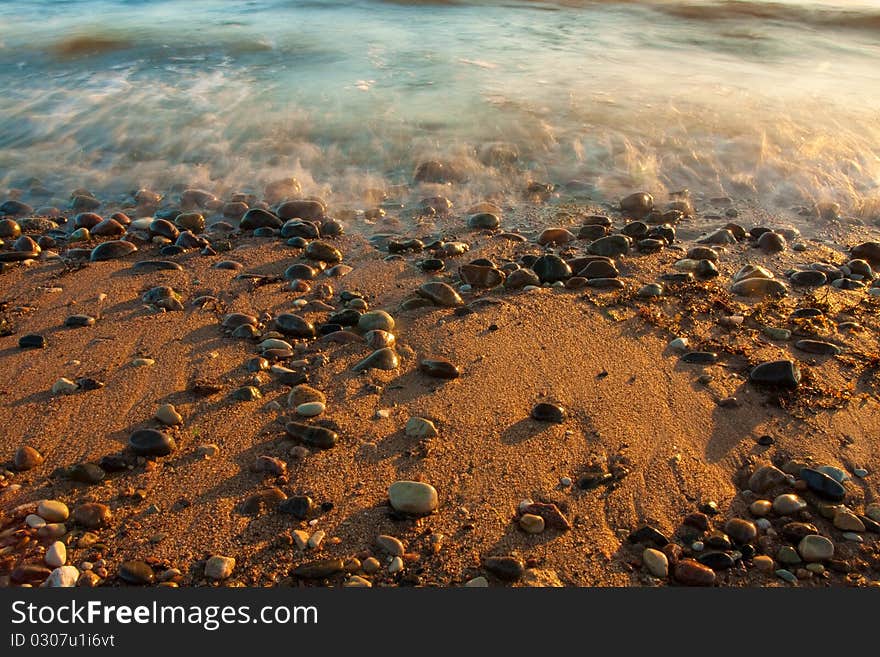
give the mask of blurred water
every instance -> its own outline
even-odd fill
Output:
[[[713,195],[730,194],[781,207],[833,198],[852,211],[870,213],[880,207],[880,2],[648,2],[565,0],[558,2],[420,2],[255,0],[250,2],[102,0],[3,2],[0,11],[0,189],[25,186],[32,177],[61,194],[81,185],[112,194],[145,186],[163,189],[176,181],[217,190],[259,188],[268,180],[294,174],[309,192],[347,201],[358,200],[366,189],[409,182],[420,160],[451,160],[467,180],[449,192],[464,198],[513,196],[529,181],[584,180],[609,199],[638,187],[658,192],[687,188]],[[486,158],[488,146],[501,143],[519,153],[514,167]]]

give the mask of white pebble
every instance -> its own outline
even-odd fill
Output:
[[[704,543],[700,541],[696,541],[691,545],[691,549],[696,552],[701,552],[704,548]]]
[[[572,485],[572,480],[568,477],[562,477],[560,480],[560,485],[567,488],[568,487]]]
[[[38,529],[46,525],[46,521],[38,515],[34,514],[29,514],[25,519],[26,524],[31,528]]]
[[[64,543],[60,541],[55,541],[47,551],[44,557],[44,560],[47,565],[53,568],[58,568],[64,565],[67,559],[66,547]]]

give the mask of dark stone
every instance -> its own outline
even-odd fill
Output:
[[[33,207],[23,202],[14,199],[10,199],[0,204],[0,215],[21,216],[31,214],[33,213]]]
[[[813,270],[807,270],[803,271],[798,271],[792,274],[790,278],[792,284],[807,287],[816,287],[825,285],[828,280],[826,274],[821,271]]]
[[[95,247],[91,252],[90,260],[94,262],[116,259],[129,255],[138,250],[136,246],[130,242],[122,240],[112,240],[103,243]]]
[[[792,389],[797,388],[800,382],[801,376],[800,370],[794,362],[787,360],[781,360],[762,363],[753,368],[750,374],[750,381],[755,384]]]
[[[713,364],[718,361],[718,354],[714,352],[708,352],[692,351],[683,355],[680,360],[685,363],[694,364],[700,364],[704,365]]]
[[[21,564],[13,569],[9,576],[12,582],[19,584],[31,584],[40,582],[48,578],[51,573],[50,569],[44,566],[37,564]]]
[[[137,272],[148,272],[164,270],[174,271],[175,270],[180,271],[184,269],[180,264],[167,260],[144,260],[133,264],[131,270]]]
[[[540,282],[551,283],[567,279],[572,275],[572,271],[570,267],[563,259],[556,255],[548,254],[537,258],[531,266],[531,268],[538,277]]]
[[[307,496],[292,496],[281,502],[278,507],[279,512],[292,515],[298,519],[302,520],[306,520],[315,512],[316,506],[312,499]]]
[[[718,551],[720,552],[707,552],[699,555],[697,559],[699,563],[710,568],[714,571],[724,570],[732,568],[735,564],[734,560],[728,553]]]
[[[841,348],[829,342],[817,340],[803,339],[805,340],[798,340],[794,346],[799,349],[808,353],[820,355],[837,355],[843,352]]]
[[[611,235],[601,238],[591,243],[588,247],[588,252],[595,255],[599,255],[609,257],[617,257],[628,253],[630,248],[630,241],[625,235]]]
[[[674,572],[675,580],[684,585],[689,586],[712,586],[715,582],[715,574],[713,570],[707,566],[697,562],[692,559],[682,559],[675,565]]]
[[[327,578],[339,573],[344,572],[345,566],[343,559],[334,558],[319,560],[300,565],[293,569],[291,573],[294,577],[309,579],[322,579]]]
[[[669,539],[657,529],[649,525],[645,525],[630,533],[627,540],[632,543],[652,544],[663,547],[669,543]]]
[[[468,227],[475,229],[497,229],[500,225],[500,220],[498,216],[492,213],[487,212],[475,213],[468,218]]]
[[[334,447],[338,441],[338,437],[337,433],[327,428],[315,425],[309,425],[297,422],[288,422],[285,426],[285,430],[288,435],[308,446],[323,449],[328,449]]]
[[[162,432],[155,429],[140,429],[132,433],[129,438],[129,445],[135,453],[141,456],[166,456],[173,452],[176,448],[176,443],[172,437]]]
[[[119,567],[118,572],[120,579],[130,584],[139,585],[148,585],[154,583],[155,579],[155,574],[152,567],[144,561],[136,560],[132,560],[121,563]]]
[[[845,498],[846,490],[842,484],[823,472],[809,468],[802,468],[799,474],[800,479],[806,482],[809,489],[820,496],[833,501],[841,501]]]
[[[798,543],[806,536],[819,534],[818,528],[813,524],[801,522],[787,522],[781,529],[781,533],[784,539],[794,544]]]
[[[308,221],[319,221],[324,218],[326,210],[324,206],[321,202],[314,200],[291,200],[280,204],[277,208],[277,216],[284,221],[295,218]]]
[[[39,257],[39,252],[34,250],[35,251],[14,251],[0,252],[0,262],[20,262],[26,260],[30,260]]]
[[[98,465],[90,463],[79,463],[71,467],[67,473],[67,478],[73,481],[89,484],[99,484],[106,476],[106,472]]]
[[[313,324],[296,315],[286,313],[277,316],[274,321],[276,328],[285,335],[300,338],[315,338],[316,332]]]
[[[308,240],[320,238],[320,229],[315,223],[298,219],[292,219],[285,222],[281,228],[281,237],[286,238],[300,237]]]
[[[531,417],[537,421],[562,424],[567,416],[565,409],[560,405],[547,402],[540,402],[534,406],[531,412]]]
[[[511,582],[518,581],[523,575],[525,571],[524,563],[518,558],[511,556],[503,556],[499,557],[488,557],[483,560],[483,567],[490,573],[499,579],[506,582]]]
[[[18,342],[19,348],[26,349],[44,348],[47,346],[47,342],[44,336],[37,334],[27,334],[19,338]]]
[[[67,317],[65,321],[65,327],[87,327],[95,325],[95,318],[88,315],[79,314]]]
[[[282,228],[283,224],[282,220],[277,216],[267,210],[260,208],[250,208],[243,216],[240,221],[239,226],[240,230],[254,230],[260,228],[271,228],[278,229]],[[288,235],[283,236],[288,237]]]
[[[709,528],[709,518],[704,512],[695,512],[687,515],[683,520],[683,524],[693,527],[703,532],[707,531]]]
[[[451,380],[460,377],[460,370],[454,364],[444,359],[422,359],[419,363],[419,370],[428,376],[436,378]]]
[[[318,271],[314,268],[308,265],[301,263],[295,263],[286,269],[284,273],[284,278],[288,280],[300,279],[301,280],[312,280],[317,277]]]

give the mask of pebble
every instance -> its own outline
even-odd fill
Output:
[[[756,517],[762,518],[770,513],[772,509],[772,503],[768,500],[757,500],[750,504],[749,511]]]
[[[834,501],[842,501],[846,494],[846,489],[841,483],[825,473],[815,469],[809,468],[801,468],[799,475],[801,480],[805,481],[810,490],[827,499]]]
[[[155,365],[155,360],[151,358],[136,358],[131,361],[131,365],[135,367],[149,367]]]
[[[793,389],[798,387],[801,379],[801,374],[799,368],[793,361],[787,360],[780,360],[761,363],[751,370],[749,378],[751,382],[761,385]]]
[[[152,567],[144,561],[138,560],[128,560],[119,565],[118,573],[120,578],[127,583],[137,585],[146,585],[153,584],[155,580],[155,573]]]
[[[72,380],[62,377],[54,383],[51,390],[53,394],[66,394],[64,395],[72,394],[78,390],[79,386]]]
[[[235,401],[248,402],[257,400],[263,397],[258,388],[254,386],[243,386],[233,390],[230,394],[230,398]]]
[[[321,449],[329,449],[335,446],[338,441],[338,434],[330,429],[321,426],[311,425],[295,422],[288,422],[285,426],[285,430],[288,435],[309,447],[313,447]]]
[[[13,464],[16,470],[25,471],[35,468],[44,462],[44,458],[37,450],[32,447],[25,445],[16,450],[13,460]]]
[[[499,557],[488,557],[483,560],[483,567],[490,573],[502,581],[513,582],[521,579],[525,571],[525,566],[522,560],[516,557],[510,556],[501,556]]]
[[[121,258],[137,251],[137,247],[131,242],[120,240],[112,240],[103,243],[97,246],[91,251],[90,260],[94,262],[110,260]]]
[[[312,549],[319,549],[326,535],[326,532],[322,530],[318,530],[311,535],[307,543],[307,548]]]
[[[571,268],[563,259],[556,255],[549,254],[538,257],[530,267],[541,283],[553,283],[559,281],[563,281],[572,276],[572,272]]]
[[[69,509],[64,503],[56,500],[42,500],[37,507],[37,514],[47,522],[53,523],[64,522],[69,516]]]
[[[132,450],[137,454],[141,456],[166,456],[172,453],[176,448],[176,443],[172,437],[162,432],[155,429],[141,429],[134,432],[130,435],[128,443]]]
[[[198,446],[195,451],[196,456],[208,459],[214,457],[218,455],[220,451],[219,447],[215,444],[204,444]]]
[[[409,437],[421,439],[434,437],[440,434],[433,422],[427,419],[419,417],[411,417],[407,422],[405,429],[405,435]]]
[[[488,580],[483,576],[479,576],[469,580],[465,582],[464,587],[473,588],[487,588],[489,585]]]
[[[531,412],[531,418],[541,422],[556,423],[562,423],[566,420],[567,414],[565,410],[561,405],[547,402],[540,402],[534,406]]]
[[[324,579],[332,576],[345,570],[345,564],[342,559],[335,558],[319,560],[300,565],[293,569],[292,574],[297,577],[309,579]]]
[[[391,347],[385,347],[375,351],[352,367],[352,371],[364,371],[372,369],[376,369],[388,371],[393,370],[399,367],[400,361],[398,354]]]
[[[771,574],[775,569],[775,563],[771,556],[764,555],[759,555],[754,557],[753,562],[754,566],[761,572],[765,574]]]
[[[317,508],[314,502],[310,497],[303,495],[296,495],[288,498],[280,503],[278,507],[278,512],[289,514],[301,520],[306,520],[314,513]]]
[[[521,516],[518,521],[519,526],[527,533],[532,534],[539,534],[543,532],[545,528],[545,519],[539,515],[527,513]]]
[[[731,287],[731,292],[740,296],[753,297],[783,296],[787,294],[787,288],[783,283],[777,280],[768,278],[747,278],[735,282]]]
[[[79,570],[73,566],[61,566],[52,571],[46,581],[45,585],[50,588],[73,587],[75,586],[80,575]]]
[[[663,578],[668,577],[669,571],[669,561],[667,555],[660,551],[653,548],[646,548],[642,554],[642,563],[654,577]]]
[[[614,258],[625,255],[629,252],[631,241],[627,236],[621,235],[610,235],[608,236],[599,238],[588,245],[587,250],[590,254]]]
[[[437,491],[433,486],[420,482],[403,480],[394,482],[389,488],[388,493],[391,505],[396,511],[415,514],[427,514],[436,510],[439,504]]]
[[[854,514],[847,510],[838,510],[833,519],[833,524],[836,528],[846,532],[865,532],[865,524]]]
[[[306,402],[298,405],[295,409],[296,414],[305,417],[314,417],[322,414],[325,410],[325,404],[320,401],[313,401],[311,402]]]
[[[19,348],[26,349],[39,349],[47,347],[47,342],[44,336],[37,334],[27,334],[19,338],[18,343]]]
[[[460,377],[460,370],[448,360],[436,358],[430,359],[422,359],[419,363],[419,370],[428,376],[436,378],[451,380]]]
[[[757,537],[757,528],[752,522],[739,518],[733,518],[726,523],[724,529],[725,533],[736,543],[741,545],[749,543]]]
[[[374,330],[390,332],[394,330],[395,324],[394,319],[387,312],[380,310],[376,310],[363,313],[359,318],[357,323],[358,329],[365,333]]]
[[[417,294],[421,297],[427,299],[438,306],[445,307],[455,307],[463,305],[463,301],[458,293],[450,285],[440,282],[432,281],[422,284],[417,290]]]
[[[95,502],[88,502],[80,505],[75,508],[73,512],[73,520],[77,523],[88,529],[95,529],[108,524],[112,517],[112,513],[107,505]]]
[[[715,572],[710,568],[692,559],[682,559],[675,565],[674,574],[677,581],[687,586],[711,586],[715,583],[716,577]]]
[[[172,404],[162,404],[157,410],[154,417],[167,426],[176,426],[183,423],[183,419]]]
[[[207,560],[205,566],[205,576],[211,579],[218,580],[223,580],[227,579],[231,576],[236,564],[236,560],[231,557],[219,555],[214,555]]]
[[[803,538],[798,545],[797,549],[801,557],[807,562],[824,561],[832,558],[834,554],[834,545],[828,538],[818,535],[808,535]]]
[[[780,515],[791,515],[805,509],[807,505],[803,499],[794,494],[782,494],[775,498],[773,502],[773,510]]]
[[[374,557],[369,557],[363,560],[362,569],[364,573],[368,574],[372,574],[378,571],[381,567],[380,562]]]
[[[797,578],[795,574],[790,571],[786,569],[779,569],[775,571],[775,575],[781,579],[787,582],[792,583],[797,583]]]
[[[871,503],[866,506],[865,515],[872,520],[876,522],[880,522],[880,503]]]
[[[756,469],[750,477],[747,485],[749,490],[759,493],[763,493],[787,481],[786,474],[774,466],[770,465],[765,465]]]

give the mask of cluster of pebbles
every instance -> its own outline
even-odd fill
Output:
[[[346,439],[326,417],[327,395],[310,384],[310,371],[326,362],[340,345],[354,345],[363,352],[351,368],[353,374],[399,370],[413,356],[420,376],[442,383],[463,376],[460,366],[434,353],[414,354],[398,342],[399,315],[422,308],[444,309],[453,315],[467,315],[489,291],[512,297],[543,289],[625,294],[643,304],[662,299],[689,285],[723,279],[725,252],[741,245],[769,254],[806,250],[796,230],[726,224],[682,248],[676,226],[695,212],[686,194],[659,208],[645,191],[629,195],[607,214],[583,214],[580,226],[551,226],[532,236],[504,228],[503,208],[489,201],[470,207],[455,235],[424,238],[377,232],[369,241],[385,261],[406,263],[427,277],[396,308],[372,309],[364,295],[341,284],[352,269],[335,240],[344,234],[344,220],[332,218],[321,198],[302,198],[299,184],[291,178],[267,185],[262,197],[236,193],[223,201],[205,190],[179,189],[166,198],[148,190],[137,191],[117,212],[98,214],[104,204],[86,190],[76,190],[68,200],[73,216],[53,206],[35,209],[13,198],[0,205],[0,265],[4,270],[58,261],[71,268],[130,257],[133,273],[181,269],[177,255],[195,252],[212,260],[212,266],[260,284],[279,284],[296,296],[284,312],[218,313],[218,334],[250,344],[251,354],[243,365],[251,379],[228,391],[215,381],[195,380],[192,390],[201,395],[226,394],[235,402],[248,403],[263,397],[265,375],[287,391],[286,404],[273,403],[290,444],[289,459],[303,459],[313,450],[330,450]],[[714,585],[751,570],[791,583],[841,573],[854,580],[859,570],[858,547],[880,528],[880,506],[848,504],[847,474],[839,468],[792,462],[780,469],[766,464],[753,473],[725,519],[717,505],[706,505],[688,516],[671,537],[649,524],[630,532],[628,543],[639,548],[631,563],[652,580],[688,585]],[[88,500],[69,507],[58,499],[22,503],[0,515],[0,577],[4,583],[25,586],[94,586],[114,583],[175,585],[224,581],[235,576],[236,557],[213,553],[194,566],[148,558],[114,563],[107,540],[115,519],[107,503]],[[341,581],[348,586],[370,586],[377,578],[401,574],[421,557],[396,536],[383,534],[347,558],[321,558],[322,545],[335,540],[317,527],[320,515],[332,509],[334,503],[286,493],[279,485],[269,485],[241,502],[244,514],[280,513],[291,518],[290,544],[303,559],[290,573],[291,580]],[[772,299],[823,286],[854,293],[880,296],[880,242],[866,242],[853,247],[842,263],[810,262],[777,273],[758,263],[739,268],[725,285],[731,295],[745,299]],[[182,438],[186,419],[171,403],[157,404],[152,426],[132,431],[125,449],[97,460],[57,469],[51,476],[89,486],[151,464],[184,449],[208,459],[220,453],[215,444],[188,445]],[[292,261],[280,277],[247,273],[244,264],[224,256],[242,236],[283,242]],[[398,480],[387,485],[390,512],[411,520],[442,511],[443,493],[424,481]],[[465,582],[468,586],[535,581],[558,585],[558,576],[540,571],[518,555],[484,555],[479,564],[484,573]],[[510,522],[525,535],[571,532],[573,525],[556,504],[526,500],[520,504]],[[755,386],[793,391],[801,384],[801,366],[791,357],[753,364],[747,377]],[[140,300],[159,313],[219,305],[219,299],[205,295],[187,299],[170,285],[147,289]],[[42,467],[45,458],[29,445],[17,449],[2,476],[6,496],[18,490],[15,475]],[[628,259],[661,252],[676,254],[669,268],[649,281],[627,277]],[[500,240],[522,250],[518,257],[500,260],[467,258],[473,240]],[[522,413],[536,422],[564,424],[569,416],[565,406],[544,399]],[[288,465],[284,459],[266,454],[255,456],[251,469],[272,481],[285,482]],[[672,342],[684,363],[711,365],[723,357],[714,351],[691,348],[683,335]],[[436,218],[453,217],[451,201],[431,196],[419,202],[415,215]],[[792,348],[812,355],[838,355],[843,345],[809,338],[793,341]],[[61,378],[50,389],[58,395],[102,388],[101,380]],[[404,427],[405,435],[423,440],[439,434],[431,419],[412,416]],[[588,490],[608,484],[624,472],[562,483],[566,488]],[[28,334],[18,337],[20,349],[52,349],[44,335]],[[78,313],[64,321],[67,328],[91,327],[102,318]],[[772,340],[789,341],[793,331],[768,325],[765,332]],[[805,307],[792,319],[809,321],[822,313]],[[371,221],[385,216],[380,206],[358,216]],[[445,537],[434,533],[430,550],[439,553]],[[744,319],[733,314],[726,321],[735,326]],[[131,364],[149,367],[148,357]]]

